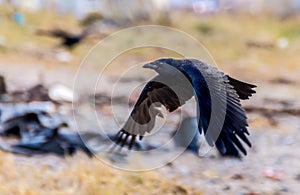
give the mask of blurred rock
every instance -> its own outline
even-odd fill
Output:
[[[231,179],[236,180],[242,180],[244,178],[243,175],[239,174],[234,174],[231,178]]]
[[[280,192],[289,193],[289,188],[285,186],[282,186],[280,190]]]
[[[51,100],[48,94],[48,88],[41,84],[38,84],[26,90],[20,90],[9,92],[8,95],[7,101],[10,102],[15,102],[15,103],[19,102],[23,102],[42,101],[51,101]]]
[[[295,84],[295,82],[291,80],[287,79],[289,78],[284,78],[280,77],[278,78],[273,79],[272,78],[271,83],[276,84],[287,84],[285,85]]]
[[[275,47],[274,43],[270,41],[263,41],[253,40],[250,40],[246,41],[246,46],[250,48],[257,48],[266,49],[270,49]]]
[[[295,176],[295,180],[300,181],[300,173]]]
[[[51,100],[48,94],[48,89],[44,86],[41,84],[39,84],[31,88],[26,92],[27,94],[27,99],[30,101],[49,101]]]
[[[183,187],[183,186],[178,185],[176,186],[175,186],[173,190],[173,194],[176,194],[185,195],[189,194],[188,190]]]
[[[229,185],[227,185],[222,189],[225,191],[227,191],[231,189]]]

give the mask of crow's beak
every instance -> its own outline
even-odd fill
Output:
[[[148,64],[143,65],[143,68],[147,68],[155,70],[159,67],[155,64],[151,63],[146,63]]]

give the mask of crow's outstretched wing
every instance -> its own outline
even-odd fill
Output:
[[[197,99],[198,104],[199,126],[200,134],[203,130],[207,141],[212,146],[216,145],[216,146],[221,153],[233,156],[239,156],[238,149],[246,155],[247,153],[240,140],[243,140],[251,148],[251,142],[247,139],[246,134],[248,135],[247,124],[247,118],[245,112],[240,103],[240,99],[247,99],[255,92],[252,88],[256,86],[245,83],[232,78],[219,71],[216,67],[213,67],[197,60],[191,62],[197,67],[187,69],[187,75],[190,77],[195,90],[195,94]]]
[[[139,98],[129,118],[121,131],[117,134],[118,138],[116,142],[122,146],[127,145],[131,148],[137,136],[143,137],[146,132],[150,132],[153,128],[155,123],[155,119],[160,113],[156,108],[164,105],[168,111],[172,112],[182,105],[195,94],[198,105],[198,127],[200,133],[204,132],[207,141],[211,147],[215,145],[222,154],[234,156],[239,156],[239,150],[246,155],[246,151],[241,142],[242,139],[248,146],[252,146],[246,136],[248,134],[246,116],[245,112],[241,106],[240,99],[248,99],[255,91],[252,89],[256,86],[239,81],[228,76],[221,72],[215,67],[209,65],[197,60],[185,60],[181,66],[181,70],[187,78],[192,86],[192,89],[185,84],[181,85],[181,81],[176,78],[169,78],[173,82],[158,82],[159,79],[167,80],[159,75],[152,80],[146,85]]]
[[[177,83],[172,80],[167,80],[158,75],[146,84],[139,97],[128,119],[122,129],[118,133],[116,142],[122,146],[128,145],[131,150],[137,135],[141,139],[147,131],[148,133],[154,128],[156,116],[162,116],[162,112],[158,109],[163,105],[169,112],[172,112],[182,105],[194,95],[192,88],[187,86],[186,82]]]

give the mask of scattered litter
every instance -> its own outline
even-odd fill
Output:
[[[65,116],[58,113],[62,107],[58,102],[72,102],[75,98],[72,90],[65,86],[60,84],[52,86],[49,90],[40,83],[27,90],[7,92],[4,77],[0,77],[0,88],[3,95],[8,95],[8,99],[1,99],[0,108],[0,135],[2,138],[0,141],[0,149],[9,152],[26,155],[32,155],[52,153],[62,156],[67,155],[74,155],[79,148],[89,156],[92,156],[93,153],[103,151],[103,145],[106,150],[108,145],[113,143],[117,139],[116,134],[106,135],[90,132],[83,132],[79,133],[73,130],[69,126],[69,121]],[[148,151],[158,148],[146,142],[135,142],[133,146],[133,150]],[[100,97],[100,104],[110,102],[110,98],[104,98],[104,103]],[[124,102],[124,97],[116,97],[114,101],[119,101]],[[9,139],[14,136],[17,139]],[[94,149],[90,150],[90,145]]]
[[[228,185],[227,185],[223,187],[223,190],[226,191],[230,190],[232,188]]]
[[[56,107],[52,102],[48,101],[41,102],[39,101],[34,101],[29,103],[25,106],[30,110],[42,110],[48,113],[52,113],[56,112]]]
[[[34,112],[52,113],[56,112],[56,106],[51,102],[32,102],[28,103],[12,103],[0,104],[1,115],[1,119],[0,121],[2,122],[15,117],[29,113]]]
[[[75,96],[74,95],[73,90],[61,84],[57,84],[51,87],[50,86],[49,92],[49,96],[52,100],[60,102],[60,101],[69,102],[75,101],[77,100]]]
[[[277,44],[278,48],[282,49],[286,49],[289,45],[289,42],[287,38],[281,37],[283,38],[279,38],[277,42]]]
[[[14,22],[22,26],[25,25],[25,17],[23,13],[18,12],[14,12],[13,14],[13,18],[12,18]]]
[[[8,93],[6,89],[5,79],[0,74],[0,95],[1,101],[6,102],[29,102],[36,101],[40,102],[45,101],[53,101],[56,103],[63,101],[61,102],[72,102],[73,100],[77,100],[75,96],[74,98],[73,90],[61,84],[57,84],[49,88],[49,89],[42,84],[38,84],[26,90],[19,90]],[[2,95],[4,94],[5,96]]]
[[[45,86],[41,84],[38,84],[26,90],[19,90],[8,93],[7,96],[8,96],[6,102],[23,102],[42,101],[51,101],[50,97],[48,95],[48,90]]]
[[[295,176],[295,180],[300,181],[300,173]]]
[[[17,138],[17,141],[11,144],[7,143],[6,145],[1,142],[1,148],[6,151],[30,156],[32,155],[52,153],[59,155],[74,155],[79,148],[89,156],[92,156],[92,152],[88,149],[84,143],[80,138],[79,134],[73,131],[65,132],[60,131],[61,128],[68,128],[67,122],[63,120],[57,115],[50,115],[49,113],[41,111],[33,111],[21,114],[16,113],[16,115],[10,118],[3,121],[0,126],[0,135],[7,138],[12,136]]]
[[[190,174],[190,172],[188,168],[184,166],[180,166],[179,165],[178,170],[182,175],[186,175]]]
[[[271,82],[273,84],[281,84],[290,85],[295,84],[295,81],[289,80],[291,79],[285,78],[280,77],[278,78],[272,79]]]
[[[66,52],[60,52],[56,55],[56,59],[61,62],[70,62],[71,61],[73,57],[70,53]]]
[[[263,172],[263,174],[265,177],[275,181],[281,181],[283,178],[283,174],[279,172],[274,171],[272,168],[265,168]]]

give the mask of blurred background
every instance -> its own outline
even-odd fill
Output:
[[[219,68],[233,77],[257,85],[257,92],[251,100],[243,103],[248,115],[250,137],[253,147],[248,149],[248,155],[239,159],[222,157],[215,150],[201,158],[191,153],[185,153],[173,162],[159,169],[142,173],[126,172],[111,168],[95,158],[89,158],[81,152],[73,156],[52,154],[28,156],[13,153],[9,146],[16,138],[1,137],[0,168],[0,194],[163,194],[296,194],[300,194],[300,155],[299,151],[300,143],[300,103],[299,98],[300,76],[300,0],[131,0],[68,0],[64,1],[52,0],[0,0],[0,73],[1,123],[20,114],[41,110],[57,114],[66,120],[69,126],[68,131],[74,131],[75,127],[72,117],[72,98],[80,105],[88,101],[96,105],[100,116],[106,120],[111,132],[117,132],[118,128],[108,122],[113,119],[110,103],[111,95],[103,88],[96,91],[96,97],[90,97],[94,94],[86,94],[87,98],[73,92],[73,85],[76,73],[82,61],[92,47],[107,36],[122,29],[140,25],[153,24],[173,27],[189,34],[203,44],[214,58]],[[129,51],[115,59],[112,67],[105,71],[105,87],[110,90],[114,81],[132,65],[163,57],[179,57],[173,52],[155,47]],[[150,76],[143,70],[138,68],[129,80],[123,79],[124,90],[119,92],[116,100],[120,102],[119,111],[127,114],[128,104],[132,106],[138,97],[141,87],[130,95],[126,89],[138,86]],[[97,129],[88,120],[89,116],[82,116],[82,120],[86,123],[85,130]],[[178,126],[176,116],[172,117],[167,127],[170,131]],[[139,36],[128,37],[128,44]],[[97,59],[94,59],[96,65],[92,73],[98,70]],[[158,141],[149,139],[152,144]],[[164,136],[168,136],[170,132],[166,132]],[[121,47],[119,44],[111,47]],[[120,118],[126,119],[126,114]]]

